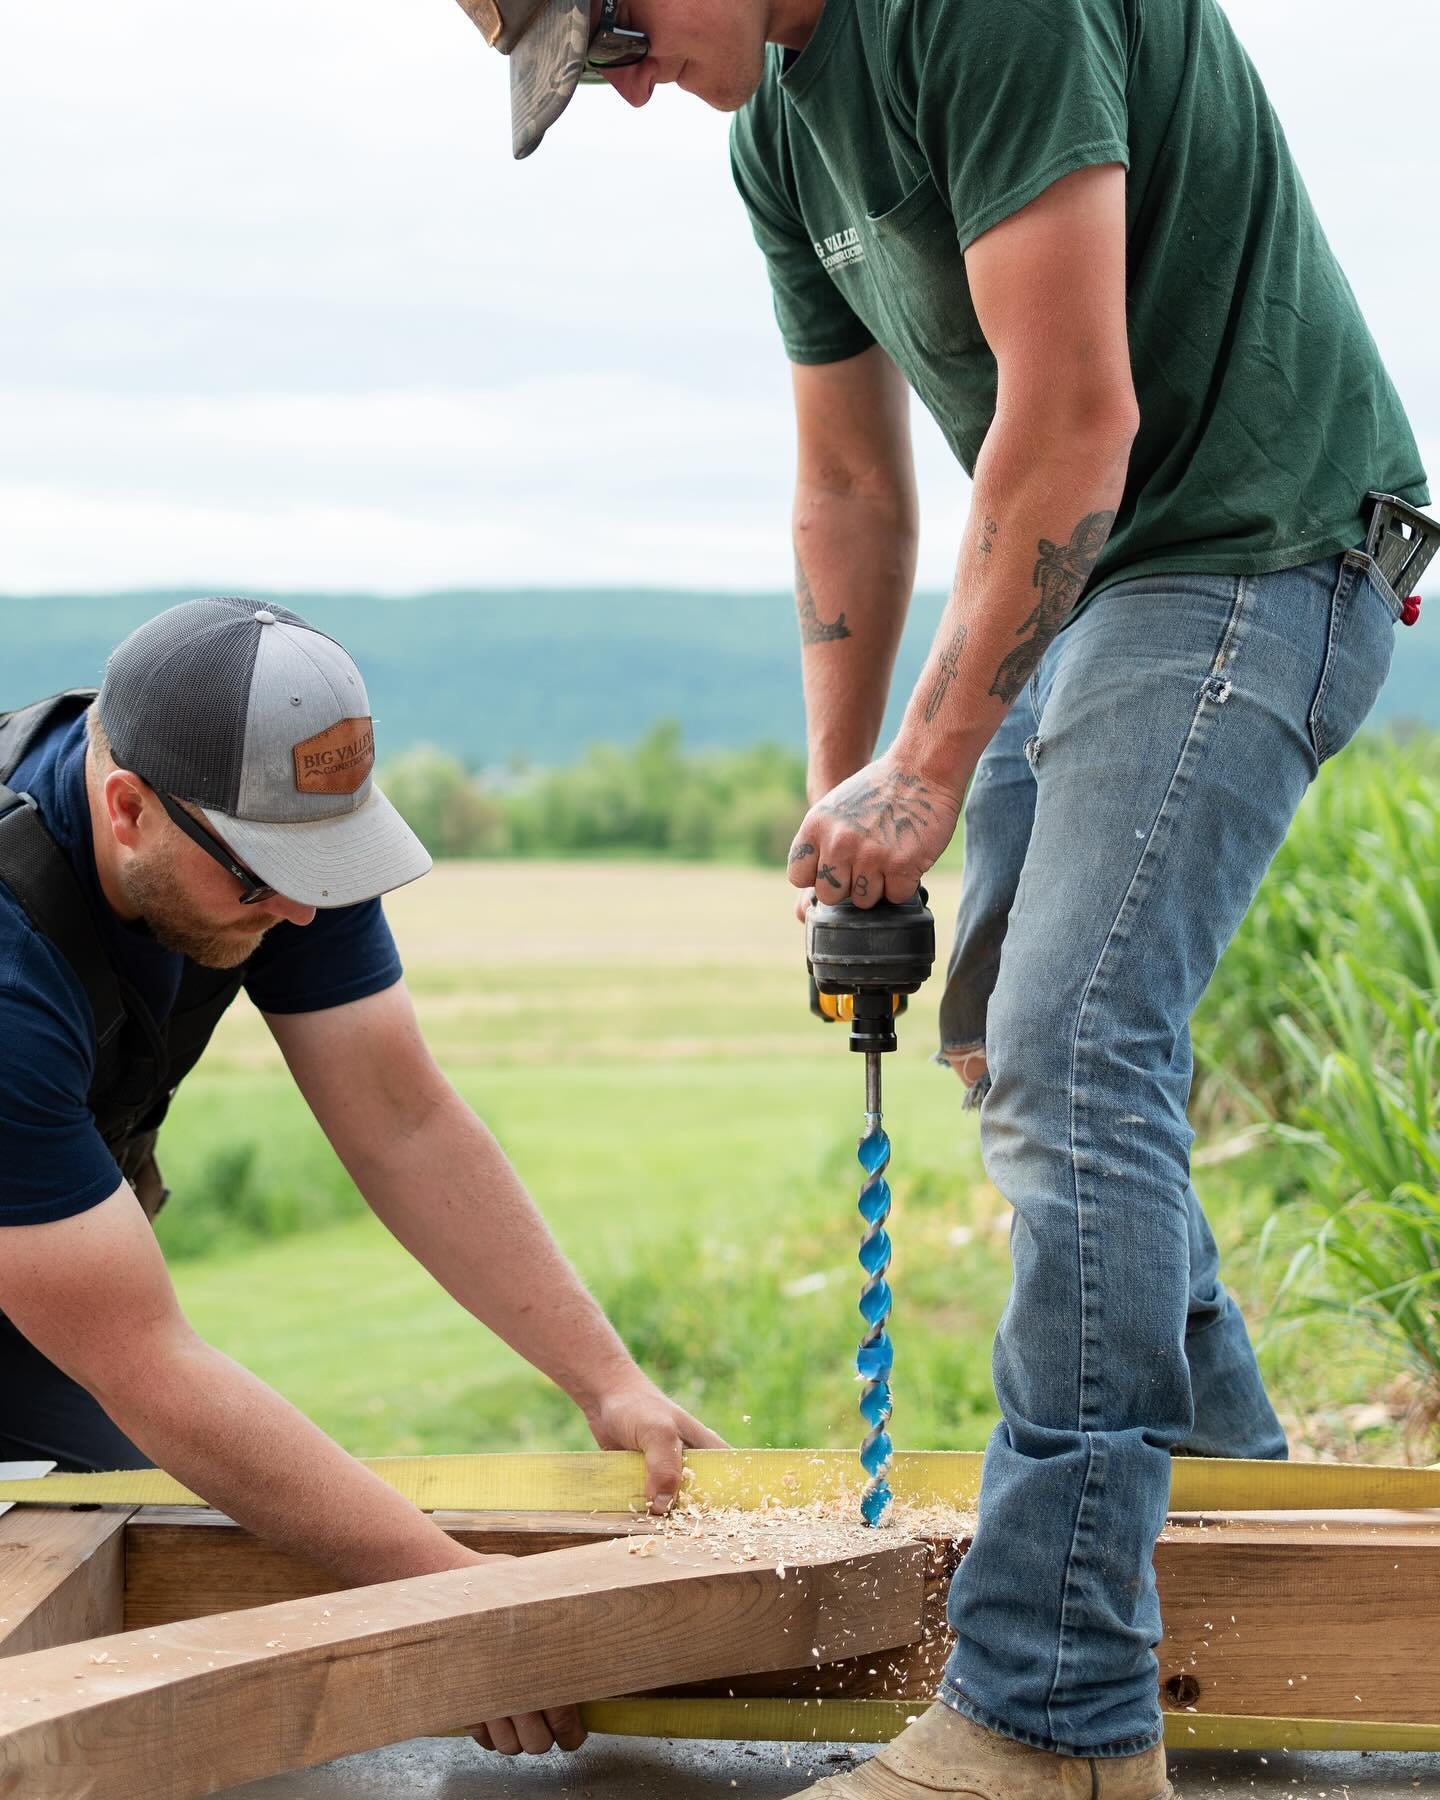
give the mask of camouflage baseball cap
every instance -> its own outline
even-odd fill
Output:
[[[583,73],[591,31],[590,0],[458,0],[490,45],[511,58],[512,150],[517,159],[530,155],[568,104]]]

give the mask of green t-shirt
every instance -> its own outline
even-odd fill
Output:
[[[790,359],[806,365],[842,360],[880,342],[933,414],[961,464],[971,472],[994,413],[997,371],[971,302],[962,252],[978,237],[1077,168],[1116,163],[1127,166],[1129,337],[1140,416],[1123,502],[1086,597],[1116,581],[1162,570],[1253,574],[1301,564],[1361,542],[1363,493],[1379,487],[1421,505],[1429,498],[1414,436],[1351,290],[1322,231],[1262,84],[1215,0],[826,0],[811,41],[798,55],[772,47],[761,87],[732,126],[733,171],[768,263],[778,321]]]

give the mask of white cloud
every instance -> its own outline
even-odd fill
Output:
[[[788,492],[793,451],[787,382],[759,259],[729,182],[722,119],[675,92],[636,115],[605,91],[583,91],[537,157],[517,166],[508,155],[506,70],[450,0],[259,0],[226,13],[185,0],[133,0],[121,12],[86,0],[7,10],[0,35],[0,247],[0,592],[179,584],[407,589],[454,584],[581,581],[774,587],[788,579]],[[1269,84],[1309,185],[1404,394],[1434,450],[1440,430],[1440,348],[1429,339],[1440,253],[1413,225],[1414,193],[1434,164],[1429,117],[1394,103],[1391,59],[1356,56],[1353,0],[1230,0],[1229,10]],[[968,489],[928,419],[916,418],[923,504],[922,581],[946,582]],[[1365,15],[1369,43],[1440,49],[1435,0],[1375,0]]]
[[[787,421],[761,399],[594,374],[563,383],[548,378],[480,392],[206,396],[27,394],[0,395],[0,506],[5,590],[39,592],[91,586],[355,587],[389,593],[458,585],[602,583],[753,588],[784,582],[790,561],[784,499],[792,457]],[[932,428],[937,474],[948,479],[954,467]],[[963,508],[951,499],[949,537],[957,533]],[[36,478],[35,470],[65,469],[64,482]]]

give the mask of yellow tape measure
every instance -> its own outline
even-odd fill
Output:
[[[638,1512],[645,1508],[644,1463],[638,1453],[597,1451],[576,1453],[503,1453],[372,1459],[364,1464],[423,1510]],[[1440,1507],[1440,1468],[1303,1464],[1178,1457],[1173,1463],[1170,1511],[1211,1513]],[[865,1479],[849,1450],[732,1450],[688,1452],[685,1498],[709,1507],[755,1509],[770,1504],[793,1506],[855,1498]],[[94,1474],[51,1474],[24,1481],[0,1481],[0,1503],[51,1505],[202,1505],[200,1497],[158,1469]],[[973,1511],[978,1501],[982,1460],[978,1452],[901,1452],[894,1458],[892,1482],[899,1503]]]
[[[637,1698],[586,1704],[581,1710],[585,1726],[592,1732],[625,1736],[792,1743],[887,1742],[928,1707],[929,1700],[902,1701],[830,1699],[666,1699]],[[1165,1741],[1168,1749],[1440,1751],[1440,1725],[1175,1713],[1165,1717]]]

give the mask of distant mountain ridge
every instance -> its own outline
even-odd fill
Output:
[[[688,746],[740,747],[764,740],[803,745],[798,636],[792,595],[662,590],[573,589],[442,592],[401,599],[335,594],[255,594],[291,608],[343,641],[359,662],[368,686],[382,759],[418,742],[436,743],[473,766],[497,765],[516,757],[543,764],[567,763],[592,742],[634,743],[660,717],[678,719]],[[98,683],[108,649],[152,613],[205,590],[98,596],[0,597],[0,709],[66,686]],[[1424,621],[1418,630],[1398,630],[1394,666],[1376,714],[1379,720],[1411,719],[1440,728],[1440,636]],[[889,731],[921,668],[943,606],[944,595],[924,592],[913,600],[896,672]]]

